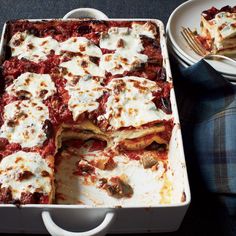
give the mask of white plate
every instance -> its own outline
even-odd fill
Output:
[[[167,25],[167,29],[168,35],[173,45],[185,59],[185,61],[191,64],[195,63],[201,59],[201,57],[193,52],[188,46],[182,37],[180,32],[182,26],[187,27],[194,29],[196,28],[199,33],[200,25],[200,16],[202,11],[210,8],[213,6],[217,8],[220,8],[226,5],[236,6],[236,0],[192,0],[184,3],[174,10],[169,19]],[[236,76],[235,64],[224,60],[224,61],[207,60],[207,62],[213,66],[216,70],[226,75],[232,76]]]
[[[180,58],[171,45],[168,43],[168,48],[169,54],[171,54],[179,64],[185,68],[189,67],[191,65],[186,62],[181,58]]]
[[[170,54],[174,57],[177,62],[185,68],[186,68],[194,64],[195,63],[190,63],[186,61],[186,60],[180,52],[175,48],[174,48],[173,44],[170,43],[170,41],[168,41],[168,49]],[[222,72],[222,76],[227,79],[231,82],[233,81],[236,82],[236,74],[235,76],[231,75],[223,74]],[[209,62],[209,60],[205,60],[208,62]]]
[[[187,67],[191,66],[186,63],[174,53],[171,53],[171,54],[180,65],[185,68],[189,68]]]
[[[230,81],[235,81],[236,83],[236,76],[232,76],[224,74],[221,75]]]
[[[168,40],[168,50],[169,48],[172,52],[173,53],[177,56],[178,56],[179,59],[185,63],[189,65],[193,65],[195,62],[190,61],[186,59],[186,57],[182,54],[181,53],[171,42],[172,41]]]

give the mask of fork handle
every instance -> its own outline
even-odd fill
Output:
[[[231,61],[231,62],[236,63],[236,60],[233,59],[223,55],[213,54],[209,54],[207,55],[206,55],[203,57],[204,59],[216,57],[219,58]]]

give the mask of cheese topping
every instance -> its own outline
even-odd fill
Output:
[[[148,22],[144,24],[134,23],[132,23],[132,32],[138,35],[144,35],[146,36],[154,39],[156,34],[157,34],[156,29],[151,23]]]
[[[88,75],[87,76],[81,77],[78,82],[74,84],[69,81],[67,82],[66,87],[70,96],[70,98],[68,104],[69,108],[72,112],[74,121],[75,120],[77,120],[78,116],[84,112],[86,111],[90,112],[98,108],[99,104],[97,101],[98,98],[102,96],[105,89],[101,84],[103,80],[101,77],[92,77]]]
[[[46,60],[52,49],[56,55],[61,55],[65,52],[70,52],[81,53],[89,56],[100,57],[102,56],[102,50],[85,37],[72,37],[67,40],[63,42],[59,42],[51,37],[50,36],[41,38],[28,33],[26,31],[22,32],[18,32],[14,34],[9,43],[12,50],[12,56],[17,56],[19,59],[24,58],[28,60],[33,61],[37,63],[43,60]]]
[[[33,61],[37,63],[43,60],[47,60],[47,55],[49,55],[52,50],[56,53],[59,48],[59,44],[58,41],[52,38],[51,36],[40,38],[33,35],[29,34],[25,31],[23,32],[18,32],[14,34],[9,43],[10,46],[12,51],[12,56],[16,56],[20,59],[24,58],[28,60]]]
[[[83,76],[87,75],[98,76],[102,77],[105,76],[105,71],[96,64],[90,60],[91,59],[87,56],[78,56],[74,57],[70,60],[66,62],[61,63],[60,66],[61,67],[66,68],[68,73],[64,77],[68,79],[73,78],[74,74],[76,76]]]
[[[11,95],[14,96],[18,97],[23,96],[30,99],[32,98],[36,98],[42,100],[44,100],[51,96],[56,92],[56,88],[49,74],[39,74],[27,72],[22,74],[19,77],[13,81],[13,84],[6,88],[6,92]]]
[[[65,41],[60,43],[60,51],[68,51],[77,53],[79,52],[83,54],[91,56],[100,57],[102,56],[102,52],[101,49],[91,42],[91,41],[84,37],[72,37]]]
[[[113,54],[104,54],[101,60],[100,64],[101,68],[114,75],[117,74],[122,74],[126,71],[131,71],[136,68],[141,66],[141,64],[147,62],[148,58],[148,56],[144,54],[137,53],[132,51],[124,50],[116,52]]]
[[[41,101],[37,100],[24,100],[22,101],[16,101],[9,104],[4,107],[4,123],[0,130],[0,137],[6,138],[11,143],[19,143],[23,147],[32,147],[42,145],[47,138],[43,128],[44,123],[46,119],[49,119],[49,110]]]
[[[133,23],[132,28],[124,27],[112,27],[109,29],[107,34],[103,34],[100,39],[100,47],[105,48],[111,50],[116,50],[114,54],[106,54],[102,56],[100,64],[102,68],[113,75],[118,74],[122,74],[126,71],[131,71],[136,68],[141,66],[142,63],[146,63],[148,59],[148,55],[139,53],[144,49],[142,43],[140,36],[144,35],[151,38],[155,38],[155,33],[156,35],[155,29],[152,29],[152,25],[147,23],[143,24]]]
[[[100,39],[100,46],[101,48],[105,48],[111,50],[115,50],[124,48],[124,49],[133,51],[138,52],[142,51],[143,49],[142,43],[140,38],[141,34],[151,38],[155,38],[156,33],[156,29],[151,25],[153,24],[147,23],[143,24],[133,23],[132,28],[124,27],[112,27],[109,29],[107,34],[103,34]]]
[[[144,78],[132,76],[125,76],[127,77],[117,78],[113,79],[107,86],[110,90],[110,95],[106,104],[106,113],[98,117],[98,120],[108,119],[109,123],[114,129],[118,129],[122,127],[126,127],[131,126],[136,127],[152,121],[165,119],[169,119],[171,116],[166,114],[161,110],[156,108],[155,104],[152,101],[154,97],[151,93],[160,89],[155,82],[148,80]]]
[[[136,51],[134,52],[139,52],[143,50],[143,48],[141,40],[138,34],[133,33],[131,29],[127,27],[111,27],[108,31],[108,33],[107,34],[103,34],[100,39],[100,46],[101,48],[105,48],[111,50],[115,50],[119,48],[124,48],[127,50]]]
[[[52,186],[51,179],[53,174],[51,169],[48,165],[45,159],[42,158],[39,153],[33,152],[29,152],[19,151],[3,158],[0,163],[0,182],[1,188],[10,188],[12,192],[13,199],[20,199],[22,192],[28,192],[32,193],[37,192],[43,193],[49,195],[52,191]],[[42,174],[47,172],[46,176]],[[24,173],[28,173],[28,177],[26,174]]]

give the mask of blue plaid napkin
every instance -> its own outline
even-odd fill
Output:
[[[213,198],[206,196],[206,193],[218,200],[223,206],[224,214],[235,218],[236,214],[236,87],[225,79],[206,62],[202,60],[187,69],[180,69],[176,75],[174,81],[180,119],[187,165],[190,178],[190,184],[193,198],[203,201],[208,199],[209,203]],[[198,190],[205,188],[205,192]],[[220,204],[213,207],[220,208]],[[234,226],[236,229],[236,220]],[[205,194],[205,198],[201,195]]]

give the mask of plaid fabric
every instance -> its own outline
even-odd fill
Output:
[[[174,81],[182,131],[186,158],[188,166],[188,173],[195,172],[194,178],[201,178],[203,184],[210,193],[214,193],[223,203],[227,207],[228,213],[232,216],[236,216],[236,87],[226,80],[207,63],[203,59],[201,61],[186,69],[180,70],[178,76]]]

